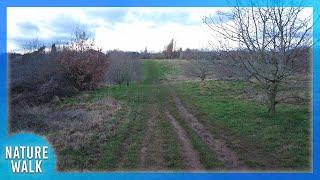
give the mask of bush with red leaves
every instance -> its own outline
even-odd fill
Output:
[[[65,49],[59,53],[58,58],[58,62],[61,66],[62,72],[66,74],[75,84],[79,90],[91,90],[96,88],[101,81],[106,70],[108,66],[108,62],[105,54],[96,50],[90,49],[83,51],[78,51],[69,49]]]

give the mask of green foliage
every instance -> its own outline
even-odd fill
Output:
[[[186,131],[188,135],[195,150],[198,151],[200,158],[201,163],[208,169],[214,169],[212,168],[222,167],[222,164],[216,159],[215,155],[205,144],[202,140],[196,133],[189,124],[188,125],[182,117],[181,117],[179,113],[178,113],[173,101],[169,99],[168,103],[168,107],[170,111],[170,112],[179,123],[181,127],[183,127]]]

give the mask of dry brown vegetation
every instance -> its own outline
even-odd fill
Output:
[[[55,150],[59,155],[59,168],[63,168],[65,169],[77,162],[70,162],[70,158],[66,152],[73,151],[86,150],[89,156],[87,163],[92,164],[97,158],[97,153],[99,153],[99,145],[104,142],[113,132],[121,122],[115,121],[114,118],[115,114],[121,107],[121,105],[111,97],[107,97],[92,103],[82,103],[59,106],[56,104],[48,104],[37,106],[30,106],[26,104],[22,104],[13,108],[10,113],[11,125],[11,132],[20,132],[21,130],[25,131],[34,132],[41,135],[46,135]],[[79,101],[86,98],[86,96],[79,96]],[[81,164],[86,166],[89,164]]]
[[[57,60],[60,66],[61,71],[69,77],[75,83],[76,87],[80,90],[91,90],[97,88],[98,84],[102,80],[107,68],[108,64],[107,57],[102,53],[98,51],[91,49],[87,49],[79,52],[74,50],[65,49],[58,54]]]

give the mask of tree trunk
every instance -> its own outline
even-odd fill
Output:
[[[268,112],[269,116],[274,116],[276,111],[276,94],[274,90],[273,92],[269,93],[268,96],[268,102],[269,100],[268,105]]]
[[[199,84],[200,94],[203,95],[204,94],[205,82],[202,78],[201,81]]]

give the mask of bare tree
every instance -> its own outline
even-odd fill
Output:
[[[94,49],[95,45],[95,40],[92,36],[88,29],[85,25],[75,25],[74,29],[71,35],[71,38],[69,46],[71,46],[68,48],[71,48],[77,51],[84,51],[90,49]]]
[[[270,116],[274,115],[276,111],[276,99],[280,84],[284,82],[289,76],[293,75],[301,70],[301,60],[309,58],[302,55],[304,50],[311,45],[312,37],[311,32],[312,28],[310,16],[305,16],[304,9],[300,7],[284,7],[279,6],[275,7],[234,7],[231,12],[219,12],[215,17],[205,17],[204,21],[214,32],[222,37],[223,41],[219,41],[225,53],[228,57],[239,63],[239,67],[246,71],[249,75],[255,79],[265,92],[268,98],[268,111]]]
[[[51,47],[51,54],[56,55],[57,54],[57,50],[56,45],[54,42]]]
[[[142,59],[149,59],[150,57],[150,53],[148,51],[147,47],[145,47],[144,51],[141,52],[140,57]]]
[[[213,63],[210,61],[203,59],[193,59],[189,61],[189,63],[186,68],[186,74],[190,75],[194,77],[201,78],[199,79],[203,82],[206,79],[208,75],[212,75],[213,73]]]
[[[190,60],[185,70],[187,75],[193,76],[199,78],[201,80],[199,84],[200,93],[202,94],[204,93],[205,81],[208,75],[212,75],[213,73],[213,62],[210,61],[205,59],[200,59],[194,59]]]
[[[35,51],[44,46],[44,42],[43,44],[38,38],[35,38],[31,39],[25,42],[23,45],[24,50],[28,52],[32,52]]]

